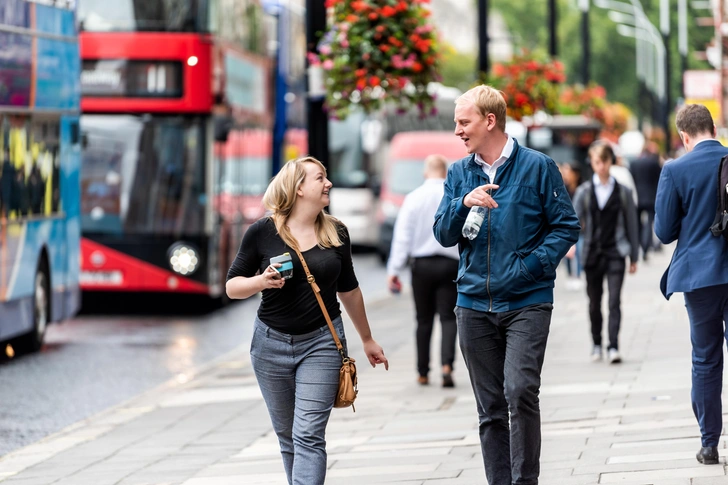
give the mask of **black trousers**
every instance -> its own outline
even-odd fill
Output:
[[[643,207],[638,209],[638,231],[640,244],[643,250],[643,254],[645,254],[654,247],[653,242],[653,228],[655,216],[655,212],[654,207]],[[645,224],[643,221],[643,212],[647,220]]]
[[[456,317],[454,311],[457,299],[457,289],[454,281],[457,277],[458,267],[458,260],[442,256],[415,258],[412,268],[412,282],[417,324],[416,334],[417,350],[417,368],[420,376],[427,376],[429,371],[430,351],[430,346],[435,314],[439,315],[442,327],[441,358],[442,365],[453,366],[457,331]]]
[[[550,326],[553,304],[541,303],[510,311],[497,313],[482,312],[460,307],[456,308],[461,349],[475,395],[478,413],[481,447],[487,480],[489,485],[537,485],[540,471],[541,429],[539,391],[541,383],[541,374]]]
[[[589,314],[591,322],[591,330],[594,346],[602,346],[602,335],[603,319],[601,309],[601,304],[603,292],[603,281],[606,276],[608,289],[608,305],[609,311],[608,324],[609,348],[618,349],[618,337],[621,320],[621,291],[624,279],[627,261],[623,258],[615,259],[602,256],[597,259],[596,263],[584,269],[586,275],[587,293],[589,300]]]

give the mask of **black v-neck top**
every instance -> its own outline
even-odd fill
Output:
[[[262,299],[258,312],[259,319],[272,328],[284,333],[296,335],[310,332],[327,324],[313,291],[306,279],[306,274],[295,251],[285,244],[277,232],[273,220],[265,216],[251,225],[244,235],[239,251],[228,272],[227,280],[238,276],[251,277],[263,272],[270,263],[270,259],[286,252],[290,253],[293,266],[293,276],[279,289],[266,289],[262,291]],[[343,223],[338,227],[342,246],[326,249],[316,246],[302,253],[305,260],[321,291],[322,298],[332,321],[342,313],[336,296],[336,292],[347,292],[358,288],[358,281],[354,273],[349,234]]]

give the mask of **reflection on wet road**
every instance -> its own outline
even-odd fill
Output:
[[[83,314],[64,324],[49,326],[44,349],[36,354],[17,356],[0,362],[0,393],[2,400],[0,411],[0,456],[30,443],[172,379],[184,381],[190,378],[195,369],[249,342],[258,301],[257,296],[208,314],[169,316],[172,312],[163,306],[176,303],[161,302],[146,313],[130,307],[136,302],[123,301],[100,305],[117,312],[127,307],[123,315],[103,313],[97,308],[93,314]],[[374,255],[356,255],[355,266],[362,290],[368,304],[386,295],[385,271]],[[178,313],[190,310],[180,307]]]

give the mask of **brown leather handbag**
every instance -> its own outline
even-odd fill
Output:
[[[334,404],[334,408],[343,408],[351,406],[355,413],[354,403],[358,392],[357,373],[354,359],[347,356],[330,318],[328,312],[320,295],[320,289],[316,283],[315,279],[309,270],[301,252],[296,248],[294,248],[302,264],[307,276],[307,281],[311,286],[326,320],[329,328],[342,359],[342,364],[339,376],[339,383],[336,398]]]

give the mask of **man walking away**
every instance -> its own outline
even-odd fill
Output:
[[[479,431],[486,476],[490,485],[534,485],[538,483],[541,442],[539,397],[540,379],[552,312],[554,281],[558,264],[578,238],[579,224],[558,168],[552,159],[541,153],[519,145],[515,139],[505,133],[506,104],[501,91],[481,84],[456,99],[455,133],[463,142],[469,155],[449,167],[444,189],[444,195],[436,214],[434,228],[435,237],[444,247],[459,245],[460,253],[456,314],[460,345],[475,395],[479,419]],[[468,225],[467,238],[462,234],[466,219],[474,205],[485,209],[481,224]]]
[[[708,464],[719,464],[718,445],[722,427],[722,406],[723,340],[727,337],[725,324],[728,319],[728,242],[722,237],[713,236],[709,228],[713,222],[718,204],[717,191],[718,169],[721,159],[728,154],[728,149],[714,139],[716,130],[708,109],[701,105],[685,105],[676,115],[676,125],[687,154],[663,166],[656,194],[655,232],[663,244],[678,240],[671,262],[661,280],[660,287],[663,294],[668,300],[674,292],[683,292],[690,323],[690,335],[692,347],[692,406],[700,427],[702,446],[696,456],[699,463]]]
[[[459,255],[456,247],[445,248],[435,239],[431,229],[437,208],[443,195],[443,185],[447,171],[448,160],[440,155],[430,155],[425,161],[424,174],[425,180],[422,185],[406,196],[395,224],[391,249],[387,269],[389,290],[396,293],[402,288],[399,276],[409,258],[413,259],[411,273],[417,324],[416,334],[418,383],[422,385],[428,384],[431,339],[435,314],[439,315],[442,329],[441,356],[443,387],[454,387],[452,376],[457,328],[454,311],[457,295],[455,280],[457,276]]]
[[[649,251],[654,248],[653,237],[654,233],[653,229],[655,213],[655,197],[661,171],[661,166],[655,143],[650,141],[646,145],[644,150],[640,156],[629,165],[636,187],[638,199],[638,221],[640,242],[643,252],[643,260],[647,260]]]

